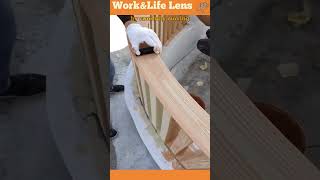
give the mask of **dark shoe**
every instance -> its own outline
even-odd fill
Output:
[[[109,134],[110,132],[109,137],[112,139],[114,139],[117,135],[118,134],[116,130],[112,128],[111,127]]]
[[[206,32],[206,35],[209,40],[210,38],[210,30],[209,28]]]
[[[200,39],[197,44],[197,46],[198,50],[199,50],[203,53],[209,56],[210,56],[210,43],[209,39]]]
[[[120,92],[124,91],[124,86],[122,85],[113,85],[110,91],[111,92]]]
[[[37,94],[42,93],[46,91],[46,76],[37,74],[19,74],[17,75],[13,75],[9,77],[10,81],[9,87],[6,92],[0,94],[0,99],[6,98],[10,98],[27,96],[31,96]]]

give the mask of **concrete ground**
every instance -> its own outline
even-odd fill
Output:
[[[202,53],[197,49],[195,49],[190,53],[195,54],[195,59],[188,69],[188,70],[185,75],[179,81],[184,88],[190,93],[199,97],[200,97],[205,104],[205,109],[210,115],[210,57]]]
[[[264,7],[264,11],[261,11],[255,15],[255,18],[260,20],[252,23],[248,29],[242,31],[229,29],[225,34],[234,34],[233,38],[238,39],[239,49],[227,54],[220,51],[218,60],[224,69],[229,75],[250,98],[259,101],[272,104],[291,114],[301,125],[306,136],[307,146],[306,156],[316,165],[320,168],[320,133],[319,129],[320,125],[319,117],[320,97],[320,53],[319,49],[320,43],[320,5],[318,1],[313,1],[312,9],[313,7],[312,19],[310,23],[300,27],[294,27],[287,22],[287,16],[289,7],[287,1],[281,1]],[[238,27],[245,27],[238,22],[233,22]],[[229,18],[220,16],[219,22]],[[216,50],[219,51],[219,43],[216,43]],[[215,36],[220,36],[217,32]]]

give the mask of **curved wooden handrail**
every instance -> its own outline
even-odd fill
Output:
[[[239,88],[223,70],[216,61],[212,58],[213,76],[212,82],[213,84],[213,113],[215,118],[213,122],[213,134],[214,140],[213,149],[214,153],[212,158],[215,171],[213,176],[217,179],[229,179],[246,180],[250,179],[263,180],[279,179],[284,180],[301,179],[316,180],[320,179],[320,171],[283,135],[257,108],[243,92]]]
[[[177,123],[186,133],[199,148],[205,153],[207,157],[210,157],[210,117],[208,113],[203,109],[198,104],[180,84],[171,73],[161,59],[159,55],[153,54],[138,56],[132,54],[132,59],[138,70],[140,75],[144,78],[151,92],[156,96],[163,106],[163,107],[173,118]]]

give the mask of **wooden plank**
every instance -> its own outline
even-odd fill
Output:
[[[167,32],[167,41],[171,38],[172,32],[172,27],[173,25],[172,20],[168,20],[167,23],[168,21],[168,25],[166,30]],[[169,16],[167,17],[171,17],[173,16]]]
[[[211,77],[213,99],[212,103],[214,120],[212,121],[214,129],[212,130],[214,139],[213,144],[213,165],[217,179],[229,179],[246,180],[250,179],[261,180],[279,179],[284,180],[298,180],[302,179],[315,180],[320,179],[320,172],[300,151],[285,138],[277,128],[273,126],[271,122],[262,114],[242,91],[237,86],[220,67],[216,61],[212,59],[213,74]]]
[[[150,97],[151,101],[150,106],[151,104],[151,113],[152,123],[157,132],[160,132],[161,121],[162,119],[163,107],[159,100],[157,98],[152,92],[151,90],[150,92]]]
[[[147,85],[144,79],[141,75],[141,74],[140,72],[140,77],[142,92],[143,99],[143,103],[146,113],[148,116],[149,118],[150,116],[148,109],[149,109],[148,106],[149,106],[148,101],[147,86]]]
[[[107,110],[105,104],[107,88],[107,69],[106,65],[107,53],[107,42],[106,40],[108,31],[105,19],[106,19],[104,12],[104,3],[99,1],[95,1],[94,3],[90,3],[84,0],[73,0],[74,10],[80,33],[81,42],[89,70],[89,75],[92,85],[94,98],[97,108],[97,112],[99,117],[99,121],[102,128],[106,136],[107,134],[107,125],[108,119]]]
[[[136,56],[131,53],[132,60],[137,66],[139,70],[140,74],[145,80],[149,86],[150,89],[159,100],[168,113],[171,114],[178,124],[199,147],[209,158],[210,156],[210,118],[208,113],[200,107],[196,101],[186,91],[173,76],[161,59],[159,55],[155,54],[151,54],[140,56]]]
[[[176,20],[172,22],[174,22],[173,33],[173,35],[174,37],[176,33],[177,35],[178,29],[177,28],[179,23],[181,22]],[[176,16],[176,18],[179,18],[179,16]]]
[[[160,15],[161,21],[160,19],[159,26],[159,34],[158,35],[161,42],[163,42],[163,20],[162,22],[163,15]]]
[[[157,21],[155,20],[156,16],[156,15],[151,16],[154,18],[153,23],[153,29],[157,34]]]
[[[142,104],[144,104],[144,99],[142,91],[142,87],[140,78],[139,71],[136,66],[137,65],[133,64],[135,73],[136,80],[138,92],[141,100]]]
[[[183,28],[186,23],[187,22],[183,21],[181,23],[181,20],[178,24],[178,31],[179,31]],[[181,16],[184,17],[186,16]]]
[[[176,136],[172,141],[168,143],[168,146],[172,152],[176,155],[187,148],[187,147],[193,143],[191,139],[189,137],[181,128],[177,128],[178,132]]]
[[[169,25],[169,21],[166,20],[164,26],[165,24],[164,28],[165,40],[164,39],[163,45],[166,46],[167,44],[167,42],[169,38],[169,30],[168,32]],[[165,17],[168,18],[168,16]]]
[[[164,109],[163,112],[161,123],[160,130],[159,134],[161,138],[165,143],[168,135],[169,129],[169,128],[171,120],[172,119],[170,114],[166,111]]]
[[[174,19],[173,21],[170,22],[172,22],[171,31],[171,38],[173,36],[175,32],[175,28],[176,22]],[[172,17],[175,18],[175,16]]]
[[[150,29],[153,29],[153,26],[152,15],[150,15],[150,19],[152,20],[149,21],[150,27]]]
[[[180,153],[176,155],[177,160],[187,169],[209,169],[210,167],[210,161],[206,155],[193,143],[194,144],[191,144]]]
[[[153,16],[155,17],[155,21],[154,20],[155,26],[155,30],[154,30],[157,35],[159,35],[159,22],[160,21],[156,20],[157,17],[158,19],[158,15]]]

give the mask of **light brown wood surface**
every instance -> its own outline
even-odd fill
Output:
[[[221,180],[303,180],[320,180],[320,172],[297,148],[290,143],[254,105],[249,99],[236,85],[221,68],[216,61],[212,59],[213,74],[211,77],[213,102],[212,100],[213,114],[213,127],[212,131],[213,135],[213,142],[212,146],[213,154],[212,160],[213,162],[214,178]]]
[[[137,56],[132,53],[132,59],[137,67],[140,75],[143,77],[150,90],[159,100],[163,106],[163,107],[173,118],[177,123],[191,139],[195,144],[197,144],[207,157],[210,157],[210,118],[208,113],[200,107],[197,103],[185,90],[174,77],[168,69],[161,59],[159,55],[154,54],[150,54],[141,56]],[[149,111],[147,107],[145,111]]]

